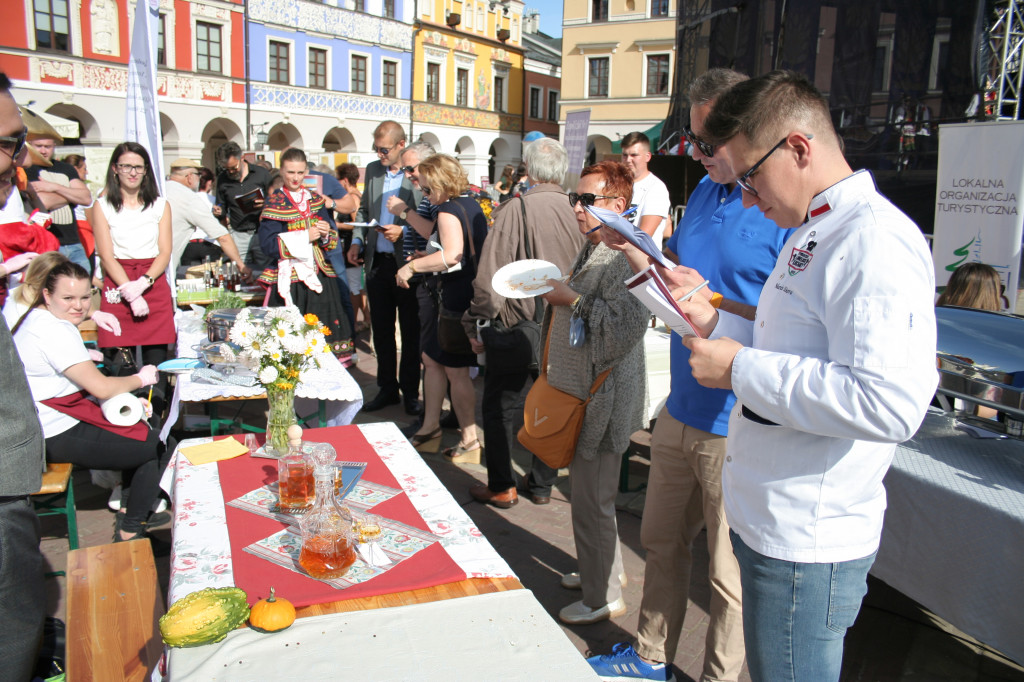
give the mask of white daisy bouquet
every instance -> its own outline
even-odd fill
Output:
[[[266,388],[269,405],[266,448],[268,454],[281,456],[287,453],[287,428],[296,422],[294,400],[296,384],[304,380],[304,373],[315,368],[324,366],[324,361],[332,354],[325,338],[331,332],[312,314],[302,315],[295,306],[272,308],[262,320],[252,319],[248,309],[240,310],[229,334],[229,340],[241,347],[240,356],[251,363],[260,381]]]
[[[240,310],[229,334],[230,341],[241,347],[239,355],[252,363],[260,381],[264,386],[287,390],[293,389],[302,379],[303,372],[320,366],[331,352],[325,338],[330,332],[313,314],[302,315],[295,306],[271,308],[263,320],[253,320],[247,307]]]

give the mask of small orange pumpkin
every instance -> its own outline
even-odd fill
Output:
[[[249,625],[252,629],[265,633],[276,632],[287,628],[295,622],[296,612],[294,605],[288,600],[275,597],[274,588],[270,587],[270,597],[259,601],[250,608]]]

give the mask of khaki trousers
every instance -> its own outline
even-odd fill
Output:
[[[645,658],[670,663],[674,661],[688,603],[693,541],[706,523],[710,559],[709,575],[711,584],[710,617],[701,682],[735,681],[740,671],[744,658],[739,567],[733,552],[723,506],[721,480],[722,464],[726,454],[726,438],[682,424],[663,409],[658,417],[652,437],[651,467],[641,528],[641,542],[647,552],[644,587],[639,619],[637,652]]]
[[[571,515],[584,605],[596,609],[615,601],[623,595],[619,576],[623,571],[621,552],[617,531],[616,502],[621,453],[599,453],[589,461],[579,455],[575,456],[570,466],[571,500]]]

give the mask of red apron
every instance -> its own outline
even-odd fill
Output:
[[[105,291],[118,286],[105,274],[100,310],[114,314],[120,323],[122,332],[121,336],[116,336],[110,332],[102,329],[98,329],[98,345],[102,348],[173,344],[176,339],[176,332],[173,318],[175,306],[169,285],[165,276],[160,275],[143,296],[149,307],[150,311],[146,317],[139,318],[133,316],[129,303],[123,300],[116,304],[107,303]],[[155,259],[118,259],[129,280],[136,280],[147,272]]]
[[[114,425],[105,418],[99,405],[91,400],[84,390],[66,396],[51,398],[39,402],[82,422],[94,425],[104,430],[139,441],[144,441],[148,438],[149,424],[143,420],[131,426],[122,426]]]

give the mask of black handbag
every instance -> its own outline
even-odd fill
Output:
[[[481,329],[481,338],[486,348],[487,364],[487,371],[492,374],[516,374],[538,370],[540,363],[541,338],[544,303],[540,298],[534,298],[535,308],[533,318],[521,320],[511,327],[505,327],[498,318],[493,320],[491,326]],[[519,199],[523,218],[523,234],[526,258],[530,260],[533,256],[528,234],[525,203],[521,195]]]

